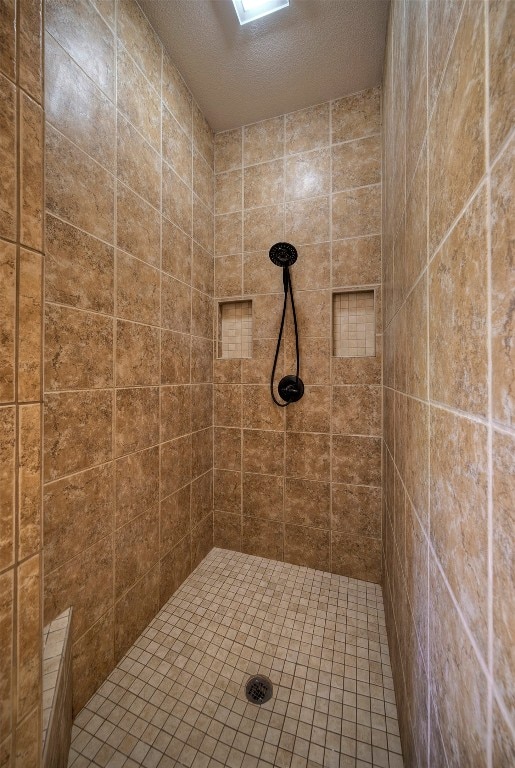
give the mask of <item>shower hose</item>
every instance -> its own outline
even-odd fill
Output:
[[[287,305],[288,292],[289,293],[291,302],[295,333],[296,363],[296,370],[295,379],[299,379],[300,362],[298,329],[296,313],[293,294],[291,278],[288,265],[283,270],[284,300],[280,327],[270,383],[271,389],[271,395],[275,404],[281,407],[286,407],[291,402],[281,402],[276,398],[274,390],[274,381],[281,342],[284,328]]]

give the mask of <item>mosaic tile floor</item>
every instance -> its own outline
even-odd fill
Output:
[[[75,720],[69,767],[99,766],[113,768],[230,767],[333,768],[403,768],[381,590],[378,585],[220,549],[213,549],[156,616]],[[274,685],[273,699],[260,707],[246,701],[244,689],[247,678],[258,672],[268,676]]]

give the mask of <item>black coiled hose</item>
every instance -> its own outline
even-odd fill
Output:
[[[270,383],[271,389],[271,395],[274,403],[280,407],[285,407],[290,404],[290,401],[286,402],[281,402],[277,400],[274,390],[274,381],[277,364],[284,327],[286,313],[288,292],[289,293],[292,307],[295,333],[296,359],[296,372],[295,377],[298,383],[299,378],[300,364],[299,341],[297,320],[293,294],[291,278],[288,265],[283,270],[284,300],[280,327]]]

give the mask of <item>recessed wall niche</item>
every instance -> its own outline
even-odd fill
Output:
[[[333,294],[333,355],[337,357],[354,357],[375,356],[375,321],[374,290],[360,290],[356,291],[342,292]]]
[[[251,358],[252,354],[252,301],[246,300],[220,303],[218,315],[218,358]]]

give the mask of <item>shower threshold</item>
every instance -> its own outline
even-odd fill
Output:
[[[399,768],[403,767],[381,589],[379,585],[262,558],[214,548],[172,596],[75,719],[68,765],[74,768],[93,766],[116,768],[194,768],[206,767],[357,768]],[[246,699],[245,685],[251,675],[266,675],[273,683],[273,697],[259,706]]]

